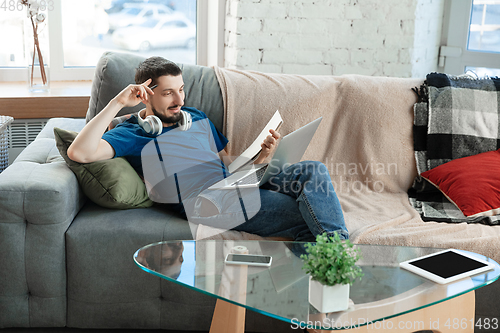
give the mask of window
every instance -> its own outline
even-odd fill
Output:
[[[0,35],[0,44],[2,47],[0,50],[0,66],[5,67],[13,67],[26,66],[27,62],[24,59],[25,55],[24,44],[24,30],[26,29],[25,24],[27,25],[26,12],[25,6],[16,3],[18,1],[6,1],[0,0],[0,28],[2,32]]]
[[[500,0],[453,0],[448,2],[449,8],[447,12],[448,32],[446,38],[446,45],[441,48],[440,57],[440,65],[444,67],[444,72],[457,75],[463,73],[467,70],[472,70],[480,76],[497,76],[500,72]]]
[[[473,2],[469,33],[468,46],[468,50],[492,52],[500,52],[500,1],[484,1],[474,0]]]
[[[136,53],[145,57],[159,55],[178,62],[205,65],[222,65],[223,36],[225,0],[99,0],[38,0],[47,4],[48,23],[47,38],[50,42],[50,80],[89,80],[93,78],[95,65],[104,51],[111,51]],[[17,4],[17,0],[0,0],[0,11],[0,28],[10,33],[0,35],[0,45],[10,45],[0,50],[0,81],[24,81],[26,63],[24,53],[24,33],[26,17],[26,7]],[[220,14],[209,17],[209,13]]]

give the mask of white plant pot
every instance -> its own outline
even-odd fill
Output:
[[[320,313],[326,313],[347,310],[349,306],[349,296],[350,286],[349,284],[329,286],[324,285],[319,282],[314,280],[310,276],[309,291],[309,303],[315,307]]]

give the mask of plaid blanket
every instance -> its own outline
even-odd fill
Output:
[[[500,78],[488,78],[480,79],[467,75],[457,77],[438,73],[427,74],[426,80],[422,86],[414,89],[420,100],[414,105],[414,147],[418,174],[450,161],[459,158],[499,149],[500,145]],[[411,204],[420,214],[424,221],[481,223],[493,225],[500,225],[500,216],[468,218],[435,187],[420,176],[417,176],[412,187],[408,192]]]

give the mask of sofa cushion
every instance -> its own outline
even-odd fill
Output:
[[[496,150],[453,160],[422,173],[421,176],[439,188],[441,192],[461,210],[465,216],[492,216],[500,213],[500,150]]]
[[[113,98],[129,84],[135,84],[135,71],[139,64],[147,58],[140,56],[131,54],[112,52],[105,52],[101,57],[96,67],[95,73],[92,85],[89,107],[86,117],[87,122],[102,110],[109,102]],[[195,65],[183,64],[177,63],[183,72],[183,77],[185,85],[184,90],[186,95],[185,104],[187,106],[194,107],[204,112],[214,124],[218,130],[222,131],[223,123],[223,102],[222,95],[219,84],[213,69],[208,67]],[[124,108],[116,115],[119,116],[136,112],[146,107],[141,102],[137,106],[130,108]]]
[[[119,158],[82,164],[74,161],[69,158],[67,154],[67,149],[78,133],[58,128],[54,128],[54,132],[57,145],[60,152],[70,169],[74,172],[83,191],[92,201],[101,206],[108,208],[125,209],[150,207],[153,203],[149,198],[144,184],[136,172],[125,158]]]

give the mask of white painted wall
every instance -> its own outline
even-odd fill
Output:
[[[405,77],[424,77],[428,72],[437,70],[438,53],[441,35],[444,7],[444,0],[227,0],[225,30],[225,67],[279,73],[334,75],[353,74]]]

